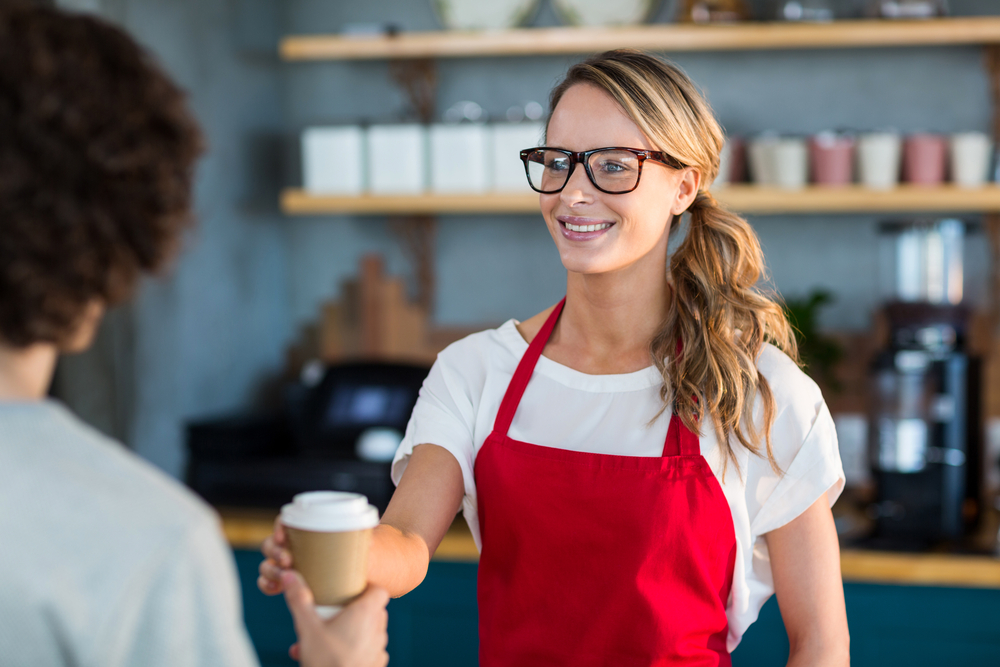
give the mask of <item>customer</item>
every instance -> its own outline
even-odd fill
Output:
[[[39,8],[5,6],[0,9],[0,527],[5,553],[0,574],[0,662],[5,666],[126,666],[253,665],[257,662],[242,622],[239,590],[231,553],[220,535],[217,515],[183,487],[81,422],[60,404],[45,397],[58,354],[83,350],[90,344],[105,308],[127,299],[141,275],[161,268],[169,260],[190,220],[192,170],[201,149],[201,136],[180,92],[141,49],[121,31],[95,19]],[[374,588],[330,623],[323,623],[311,607],[311,594],[293,572],[284,581],[301,640],[297,650],[307,665],[385,665],[387,593]]]

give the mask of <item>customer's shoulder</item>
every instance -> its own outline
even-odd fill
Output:
[[[33,481],[35,487],[74,504],[66,509],[70,514],[81,514],[90,511],[103,513],[107,518],[106,529],[126,532],[140,529],[144,526],[156,526],[159,531],[173,530],[182,532],[214,515],[210,507],[178,481],[113,439],[98,431],[58,404],[50,403],[46,409],[28,421],[21,420],[19,442],[9,444],[22,450],[16,458],[17,474]]]

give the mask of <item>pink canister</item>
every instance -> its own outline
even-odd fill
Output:
[[[946,138],[942,135],[926,133],[918,133],[906,137],[904,144],[904,157],[903,161],[904,177],[907,182],[919,185],[939,185],[945,181],[947,145]]]
[[[842,187],[850,184],[853,180],[853,170],[855,146],[855,141],[853,137],[846,135],[841,135],[831,132],[824,132],[813,136],[809,143],[811,170],[813,182],[819,185],[829,187]]]

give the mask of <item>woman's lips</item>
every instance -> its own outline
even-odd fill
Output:
[[[557,220],[560,224],[561,230],[565,238],[575,241],[585,241],[594,239],[606,233],[615,223],[609,221],[571,216],[558,216]]]

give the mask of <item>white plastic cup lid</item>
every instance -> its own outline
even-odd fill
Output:
[[[292,502],[283,506],[281,512],[281,522],[287,526],[303,530],[338,532],[368,529],[377,526],[379,519],[377,508],[369,504],[367,498],[361,494],[331,491],[316,491],[297,494]]]

